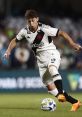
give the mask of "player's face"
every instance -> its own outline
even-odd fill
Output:
[[[30,29],[36,31],[38,27],[38,23],[39,19],[38,17],[36,18],[31,18],[27,20],[28,25]]]

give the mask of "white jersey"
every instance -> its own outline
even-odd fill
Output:
[[[47,85],[48,85],[48,83],[54,82],[54,78],[53,80],[52,75],[53,75],[57,74],[53,68],[52,73],[53,74],[50,74],[48,69],[50,65],[51,66],[52,65],[53,67],[53,64],[56,68],[57,69],[59,68],[60,62],[61,58],[60,60],[60,55],[56,48],[56,47],[53,43],[53,41],[50,42],[49,40],[49,36],[52,37],[57,36],[58,32],[58,29],[57,28],[53,28],[49,26],[43,24],[40,26],[38,26],[38,28],[36,32],[34,32],[34,33],[29,30],[28,25],[27,27],[22,29],[18,34],[16,37],[17,41],[19,41],[25,38],[29,44],[36,53],[37,61],[39,68],[40,75],[44,84]]]
[[[17,41],[19,41],[25,38],[29,44],[30,44],[32,48],[37,48],[36,51],[36,55],[37,53],[37,52],[47,50],[56,49],[56,47],[53,43],[53,41],[50,42],[49,40],[49,36],[52,37],[57,36],[58,32],[58,29],[57,28],[53,28],[47,25],[41,24],[38,26],[38,28],[36,32],[31,32],[28,27],[27,25],[27,27],[20,30],[20,31],[16,37]],[[35,41],[35,44],[34,42],[36,38],[36,41],[40,39],[42,40],[40,41],[38,45]]]

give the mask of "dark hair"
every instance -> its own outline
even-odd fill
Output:
[[[38,15],[37,11],[33,10],[27,10],[25,14],[25,18],[28,19],[33,18],[37,18],[38,16]]]

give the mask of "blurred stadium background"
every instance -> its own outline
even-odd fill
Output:
[[[81,0],[77,1],[71,0],[45,0],[42,3],[41,0],[33,0],[35,1],[29,0],[4,0],[0,0],[0,48],[0,91],[8,89],[16,89],[25,89],[36,88],[40,89],[42,84],[39,78],[38,69],[36,62],[36,59],[32,51],[29,55],[29,51],[27,49],[27,44],[23,43],[16,46],[18,47],[13,50],[9,60],[4,59],[3,57],[4,53],[8,46],[12,38],[16,36],[20,29],[25,26],[25,22],[24,15],[26,10],[30,8],[30,9],[34,9],[38,11],[39,13],[41,23],[42,22],[66,31],[76,42],[81,44],[82,46],[82,13]],[[74,91],[78,90],[82,90],[82,76],[81,72],[82,68],[82,52],[78,53],[77,53],[70,47],[68,45],[64,40],[65,39],[55,39],[54,43],[55,43],[61,54],[62,59],[60,67],[60,72],[62,73],[62,77],[66,80],[64,80],[64,85],[66,81],[67,82],[66,86],[68,91],[72,90]],[[36,81],[38,85],[37,87],[36,85]],[[28,79],[31,78],[30,80]],[[38,80],[35,79],[37,78]]]
[[[24,15],[26,10],[29,9],[34,9],[38,11],[39,12],[40,20],[43,23],[48,24],[54,27],[56,27],[65,31],[78,43],[82,45],[82,0],[43,0],[45,1],[39,0],[0,0],[0,92],[4,92],[2,93],[9,92],[45,92],[46,89],[44,87],[39,76],[38,69],[36,62],[36,58],[34,56],[33,52],[29,53],[27,49],[27,45],[24,43],[16,45],[18,46],[12,52],[10,57],[9,60],[4,59],[3,56],[12,38],[16,36],[20,29],[25,26],[25,22]],[[65,39],[55,39],[54,43],[55,43],[61,54],[62,59],[60,67],[60,73],[62,74],[63,80],[63,84],[65,88],[68,92],[82,92],[82,52],[77,53],[63,40]]]

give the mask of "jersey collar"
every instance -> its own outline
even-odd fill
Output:
[[[31,30],[29,28],[28,25],[26,26],[29,33],[29,34],[39,32],[41,29],[41,23],[38,24],[38,30],[37,28],[36,32],[29,31]]]

